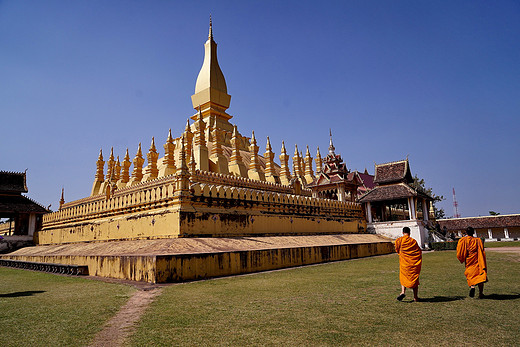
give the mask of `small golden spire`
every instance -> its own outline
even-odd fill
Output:
[[[61,210],[64,203],[65,203],[64,196],[64,189],[62,186],[61,197],[59,203],[59,210]]]
[[[316,173],[318,174],[322,169],[322,158],[320,152],[319,147],[317,147],[317,151],[315,160],[316,164]]]

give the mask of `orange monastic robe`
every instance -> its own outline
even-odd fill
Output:
[[[422,264],[422,251],[415,239],[406,234],[395,241],[395,247],[396,251],[399,255],[400,273],[400,279],[401,285],[407,288],[416,288],[419,284],[419,276]]]
[[[465,275],[467,279],[468,286],[472,286],[480,283],[487,282],[487,267],[485,251],[481,239],[471,236],[465,236],[458,241],[457,248],[457,258],[461,263],[465,262]]]

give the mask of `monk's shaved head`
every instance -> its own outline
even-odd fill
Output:
[[[470,227],[467,227],[466,232],[467,235],[472,236],[474,235],[474,228]]]
[[[403,227],[403,231],[402,229],[403,234],[408,234],[409,236],[410,232],[410,228],[408,227]]]

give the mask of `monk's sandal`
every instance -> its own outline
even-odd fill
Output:
[[[402,301],[405,297],[405,294],[400,294],[397,298],[398,301]]]

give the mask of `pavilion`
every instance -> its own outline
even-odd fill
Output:
[[[395,238],[400,237],[403,226],[408,226],[412,231],[411,236],[415,238],[423,248],[429,233],[425,228],[429,220],[429,214],[432,197],[420,188],[412,185],[414,180],[412,176],[408,159],[405,160],[375,165],[375,174],[374,178],[375,188],[367,192],[359,198],[359,202],[363,204],[368,223],[367,228],[388,237]]]

